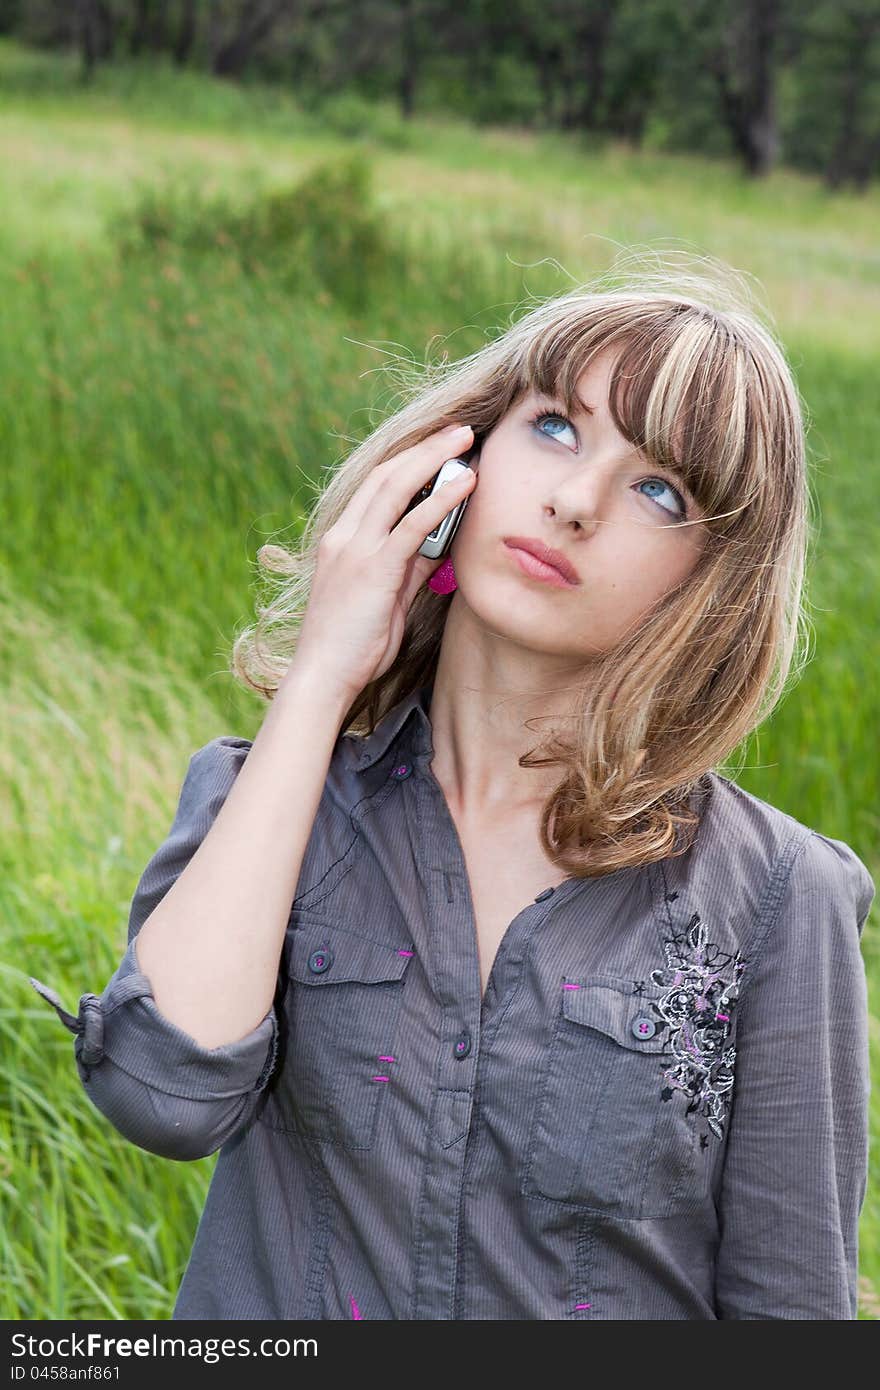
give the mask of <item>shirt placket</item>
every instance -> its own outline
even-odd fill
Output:
[[[406,789],[417,839],[432,944],[427,964],[432,995],[442,1010],[439,1048],[428,1105],[428,1156],[417,1201],[411,1316],[412,1320],[449,1318],[455,1282],[456,1238],[462,1176],[471,1117],[479,1053],[482,999],[474,919],[462,847],[453,821],[438,783],[428,767],[429,752],[416,760],[416,775],[408,780]]]
[[[492,966],[485,1001],[482,997],[475,917],[462,845],[441,789],[428,764],[432,753],[416,757],[407,789],[411,798],[430,917],[432,946],[429,965],[432,993],[442,1006],[441,1041],[429,1118],[429,1155],[419,1196],[411,1318],[416,1319],[453,1318],[458,1287],[463,1189],[471,1135],[471,1123],[480,1066],[481,1042],[495,1030],[498,998],[505,992],[495,988],[512,944],[527,937],[535,921],[545,915],[559,890],[545,889],[508,924]]]

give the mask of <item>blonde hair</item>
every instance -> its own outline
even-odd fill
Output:
[[[692,842],[699,822],[690,800],[705,774],[730,755],[770,713],[807,661],[812,628],[803,597],[809,523],[804,411],[781,345],[747,300],[742,277],[725,266],[727,283],[700,273],[663,270],[629,273],[622,284],[595,282],[541,302],[489,343],[466,358],[417,370],[408,401],[351,451],[316,498],[297,551],[265,544],[257,558],[269,575],[270,601],[257,606],[257,621],[235,638],[230,668],[237,679],[270,700],[288,667],[308,598],[320,539],[376,465],[449,423],[466,420],[479,436],[491,431],[524,393],[535,388],[574,407],[576,380],[594,357],[610,347],[616,360],[608,397],[614,421],[625,438],[661,466],[679,468],[704,515],[705,545],[692,571],[609,650],[590,662],[590,679],[576,692],[570,736],[551,735],[519,758],[521,767],[561,764],[565,774],[543,807],[539,833],[547,856],[569,876],[594,877],[684,853]],[[386,673],[363,690],[346,715],[342,729],[367,733],[402,698],[434,677],[449,601],[421,588],[411,606],[398,656]]]

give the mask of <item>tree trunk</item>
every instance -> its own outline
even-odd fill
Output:
[[[753,67],[755,83],[753,100],[750,104],[749,121],[749,169],[751,174],[761,176],[768,172],[776,162],[779,152],[779,136],[777,114],[775,65],[780,25],[779,0],[751,0],[751,17],[754,24]]]
[[[112,60],[115,51],[116,29],[116,18],[112,9],[106,0],[96,0],[96,13],[99,36],[97,47],[99,59],[108,61]]]
[[[578,112],[578,124],[587,129],[593,129],[597,126],[601,101],[604,95],[606,72],[606,57],[618,0],[605,0],[576,34],[576,44],[583,56],[584,73],[586,78],[587,92]]]
[[[147,45],[154,52],[163,53],[167,51],[168,45],[167,33],[168,13],[168,6],[160,0],[152,9],[147,35]]]
[[[78,0],[78,21],[80,48],[82,61],[80,77],[83,83],[91,83],[97,60],[98,37],[97,32],[97,8],[95,0]]]
[[[401,54],[401,71],[399,85],[399,94],[401,113],[406,120],[414,116],[419,53],[417,29],[417,19],[415,11],[414,0],[400,0],[401,22],[400,42]]]
[[[129,49],[131,57],[137,57],[145,46],[150,23],[150,14],[152,7],[152,0],[135,0],[133,23],[129,43]]]
[[[552,68],[554,54],[552,50],[544,49],[539,46],[536,55],[539,83],[542,96],[542,121],[545,126],[552,127],[555,119],[555,91],[553,83]]]
[[[189,60],[194,46],[197,33],[197,0],[183,0],[181,17],[174,45],[173,55],[175,63],[180,66],[186,65]]]
[[[233,79],[241,77],[257,44],[271,32],[287,5],[287,0],[267,0],[261,7],[255,1],[245,4],[239,14],[238,28],[229,40],[216,51],[213,63],[213,71],[216,76]]]
[[[630,93],[629,102],[617,110],[612,111],[606,120],[606,127],[610,133],[619,136],[638,147],[642,142],[650,108],[650,101],[647,97],[637,101]]]
[[[839,130],[825,174],[826,186],[835,190],[850,178],[862,190],[867,186],[874,161],[870,152],[870,141],[860,138],[860,126],[865,97],[871,83],[871,47],[879,20],[875,15],[861,14],[851,28],[844,61],[845,83],[841,105],[841,118]]]
[[[863,193],[867,191],[880,163],[880,137],[873,140],[863,142],[858,156],[853,165],[852,174],[852,180],[856,191]]]
[[[562,71],[559,81],[561,92],[561,105],[559,123],[563,130],[573,129],[579,122],[579,111],[574,93],[574,74],[566,68]]]
[[[736,150],[750,175],[754,177],[765,175],[775,163],[779,153],[779,138],[776,96],[776,58],[780,25],[780,0],[748,0],[743,17],[746,28],[735,58],[722,44],[710,55],[709,64],[718,84],[723,113]]]

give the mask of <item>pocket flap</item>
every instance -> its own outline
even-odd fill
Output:
[[[289,951],[289,976],[300,983],[313,986],[338,984],[348,982],[375,983],[398,980],[402,977],[413,955],[411,943],[405,942],[385,944],[328,923],[304,922],[288,933]]]
[[[645,985],[641,993],[634,993],[632,980],[612,982],[606,977],[596,979],[574,980],[564,979],[562,989],[562,1008],[564,1017],[569,1021],[601,1031],[625,1047],[635,1051],[656,1053],[665,1050],[667,1044],[668,1026],[650,1005],[665,992],[659,987]],[[653,1031],[648,1037],[649,1025],[653,1023]]]

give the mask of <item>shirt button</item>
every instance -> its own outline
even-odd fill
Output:
[[[467,1030],[462,1030],[454,1045],[453,1052],[454,1057],[460,1060],[466,1058],[471,1050],[471,1036]]]
[[[391,776],[398,780],[403,780],[411,775],[412,771],[412,764],[407,762],[402,762],[393,769]]]
[[[644,1015],[640,1015],[633,1019],[631,1026],[631,1031],[634,1036],[639,1039],[647,1039],[652,1037],[656,1031],[656,1025],[652,1019]]]
[[[308,959],[308,966],[311,972],[318,974],[322,973],[329,969],[333,962],[333,952],[328,948],[323,948],[312,952]]]

